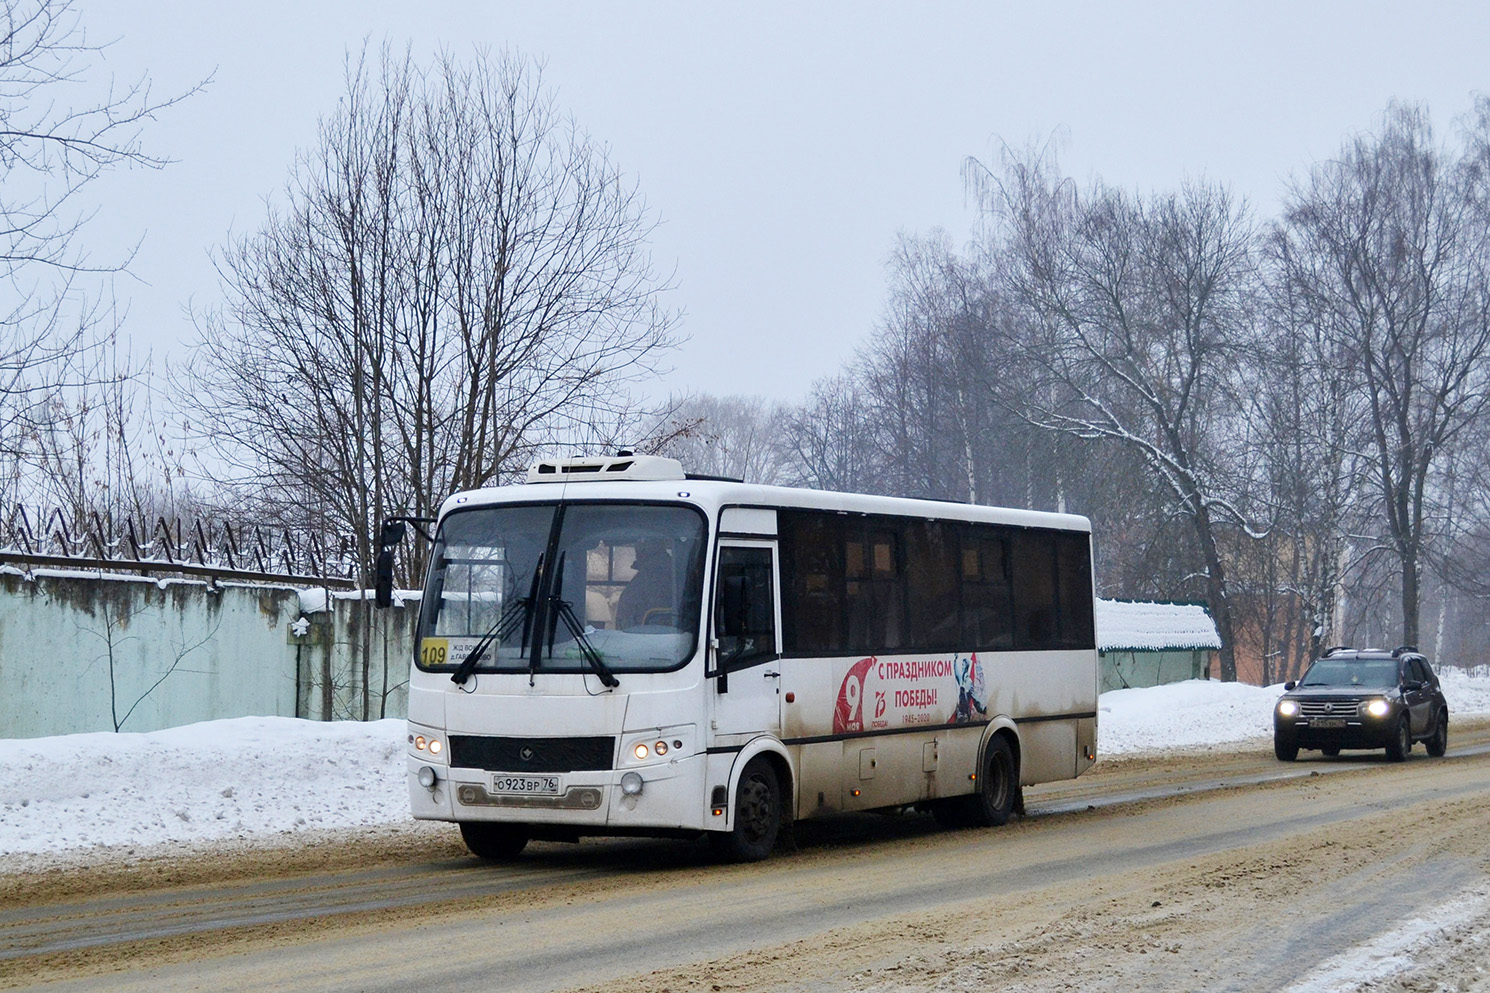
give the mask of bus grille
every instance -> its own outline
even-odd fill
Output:
[[[449,739],[451,767],[474,768],[490,771],[547,773],[579,771],[609,770],[614,768],[615,738],[606,736],[580,737],[514,737],[451,735]]]

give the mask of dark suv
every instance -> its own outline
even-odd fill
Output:
[[[1424,656],[1408,645],[1393,650],[1334,648],[1312,664],[1300,681],[1284,684],[1285,694],[1274,707],[1274,746],[1278,760],[1294,761],[1300,749],[1319,749],[1326,756],[1335,756],[1343,749],[1385,749],[1388,759],[1404,761],[1415,741],[1425,741],[1428,754],[1437,757],[1446,754],[1449,711],[1438,680]]]

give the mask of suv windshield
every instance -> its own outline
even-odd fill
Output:
[[[1300,686],[1325,686],[1387,688],[1397,685],[1397,662],[1393,659],[1322,659],[1313,663],[1301,682]]]
[[[487,636],[493,636],[475,668],[479,671],[527,669],[537,646],[537,666],[552,671],[588,670],[580,645],[560,611],[566,603],[585,638],[606,666],[619,672],[667,669],[684,663],[694,652],[700,615],[705,521],[700,511],[684,506],[573,503],[490,507],[454,512],[446,517],[436,539],[420,622],[420,667],[455,667]]]

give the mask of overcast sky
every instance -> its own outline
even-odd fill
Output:
[[[119,175],[98,189],[106,202],[87,235],[96,257],[144,237],[132,272],[116,289],[130,307],[126,330],[140,347],[168,356],[194,335],[184,307],[212,305],[221,294],[207,254],[228,235],[256,230],[299,150],[311,146],[318,116],[335,109],[347,53],[370,41],[410,42],[420,57],[438,47],[507,46],[542,60],[559,101],[632,174],[663,223],[653,244],[659,267],[674,271],[688,341],[656,392],[756,393],[799,399],[814,379],[837,372],[876,324],[885,303],[885,262],[898,234],[945,228],[960,245],[972,228],[959,171],[967,155],[989,160],[1000,138],[1017,146],[1064,131],[1063,166],[1069,174],[1153,190],[1198,174],[1229,183],[1264,213],[1275,207],[1286,176],[1332,154],[1346,135],[1372,126],[1390,98],[1427,102],[1443,130],[1489,87],[1490,5],[1416,3],[914,4],[373,2],[369,0],[259,0],[251,4],[129,0],[78,0],[91,41],[117,39],[108,60],[122,79],[148,68],[160,93],[215,73],[210,88],[162,116],[146,135],[149,150],[178,160],[163,171]]]

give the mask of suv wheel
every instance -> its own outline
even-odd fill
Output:
[[[1284,742],[1281,738],[1275,736],[1274,744],[1275,756],[1279,761],[1292,762],[1296,760],[1299,749],[1296,744]]]
[[[1442,757],[1447,751],[1448,715],[1446,711],[1441,711],[1438,716],[1433,733],[1427,741],[1426,746],[1429,755],[1435,757]]]
[[[1400,762],[1406,759],[1411,749],[1412,742],[1408,717],[1404,714],[1399,722],[1394,740],[1386,748],[1386,754],[1388,759],[1395,762]]]

